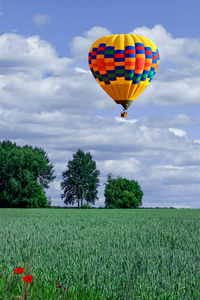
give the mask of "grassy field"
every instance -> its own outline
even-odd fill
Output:
[[[36,252],[31,266],[30,275],[34,273],[33,280],[29,287],[29,299],[111,299],[181,299],[200,299],[200,210],[192,210],[184,209],[180,210],[170,209],[108,210],[103,209],[89,210],[55,209],[0,209],[0,299],[14,299],[13,295],[22,295],[22,285],[20,280],[15,284],[12,279],[17,277],[13,270],[18,267],[19,262],[23,268],[30,260],[32,254]],[[67,288],[67,292],[62,288],[57,288],[58,283]],[[7,293],[9,283],[11,287]]]

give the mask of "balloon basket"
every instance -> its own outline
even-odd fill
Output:
[[[125,111],[121,112],[121,117],[127,117],[127,112],[123,112]]]

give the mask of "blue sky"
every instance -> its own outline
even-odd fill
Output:
[[[69,160],[78,148],[91,153],[101,171],[98,206],[104,203],[104,184],[108,172],[138,181],[144,193],[143,207],[165,206],[200,208],[200,138],[199,134],[200,120],[200,22],[199,18],[200,0],[185,0],[163,1],[159,0],[129,1],[72,1],[60,0],[54,1],[0,0],[0,140],[9,139],[22,146],[26,144],[41,147],[46,151],[55,167],[56,179],[46,194],[51,197],[54,205],[63,205],[60,195],[61,174]],[[121,106],[115,104],[98,85],[90,73],[87,61],[88,51],[93,42],[101,36],[117,33],[130,33],[143,35],[151,39],[158,47],[160,54],[160,66],[152,82],[128,110],[128,119],[120,119]]]

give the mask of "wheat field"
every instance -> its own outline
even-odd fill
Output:
[[[30,285],[29,299],[119,299],[200,299],[200,209],[194,209],[110,209],[93,209],[87,210],[79,209],[0,209],[0,238],[1,242],[0,253],[0,299],[9,299],[13,293],[20,293],[21,284],[12,285],[13,271],[19,264],[24,267],[35,252],[29,274],[34,274],[32,287]],[[59,284],[68,288],[66,294],[55,286]],[[10,283],[11,289],[8,293],[7,288]],[[81,286],[83,293],[78,292]]]

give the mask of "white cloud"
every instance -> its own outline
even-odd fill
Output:
[[[87,31],[84,33],[84,37],[80,36],[76,36],[73,40],[71,44],[71,51],[73,55],[76,60],[87,59],[90,48],[95,41],[99,38],[103,36],[109,35],[111,33],[105,28],[104,28],[96,26],[91,29],[92,30]]]
[[[37,25],[44,25],[50,22],[50,18],[51,19],[49,15],[45,14],[35,14],[33,17],[33,22]]]
[[[150,84],[149,85],[145,95],[147,97],[151,97],[153,103],[157,105],[174,106],[200,106],[200,77],[196,78],[187,78],[179,79],[177,78],[172,81],[163,80],[161,81],[159,80]]]
[[[90,75],[90,71],[85,71],[87,70],[77,67],[75,67],[74,70],[79,73],[89,73]]]
[[[17,34],[12,33],[8,34],[9,33],[0,36],[0,74],[15,74],[19,75],[20,72],[27,76],[28,73],[28,79],[31,73],[32,74],[36,73],[38,79],[39,79],[39,75],[47,73],[53,73],[55,76],[66,71],[66,67],[73,61],[69,58],[58,58],[56,51],[48,42],[42,40],[37,36],[32,36],[28,38],[25,38]]]
[[[126,175],[127,177],[127,174],[130,178],[133,174],[133,169],[135,174],[140,172],[140,161],[134,158],[125,159],[124,160],[122,156],[122,159],[115,160],[109,159],[105,161],[103,160],[99,161],[97,167],[104,172],[103,173],[103,174],[107,174],[111,172],[109,171],[112,170],[112,174],[116,176],[123,174],[125,169]]]
[[[128,120],[124,118],[116,117],[115,116],[115,120],[118,122],[128,123],[132,124],[138,122],[138,120],[136,119],[128,119]]]
[[[174,128],[169,128],[169,131],[174,133],[174,135],[181,137],[187,137],[187,135],[185,131],[180,129]]]
[[[188,115],[183,114],[179,114],[175,116],[167,116],[167,114],[164,118],[162,117],[156,116],[145,118],[147,117],[139,118],[141,119],[136,121],[138,121],[138,124],[149,127],[160,128],[167,128],[171,126],[175,127],[176,128],[183,126],[196,126],[200,125],[200,118],[192,119],[187,116]],[[129,121],[131,120],[126,120]]]

